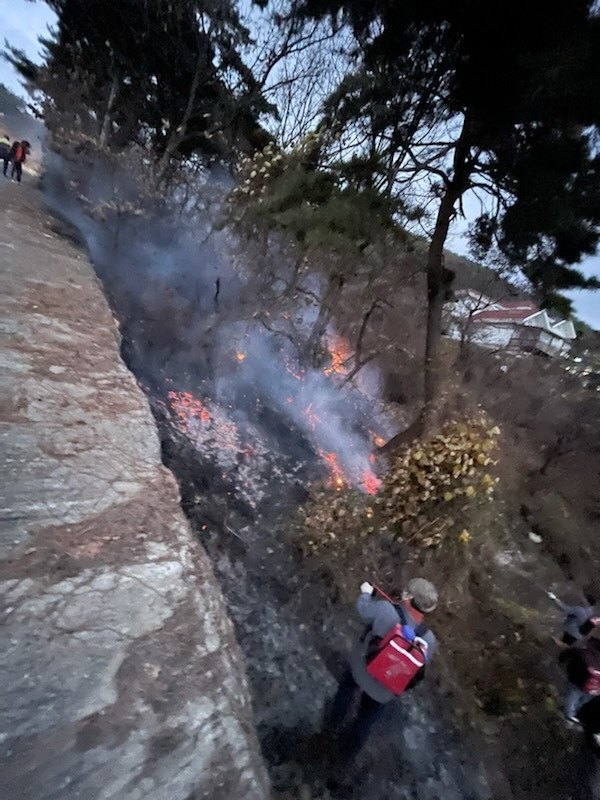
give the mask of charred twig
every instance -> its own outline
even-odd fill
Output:
[[[355,350],[355,354],[357,361],[360,361],[360,353],[361,355],[363,341],[369,320],[375,311],[385,306],[391,309],[393,306],[390,302],[381,298],[377,298],[372,302],[370,307],[364,314],[358,336]]]
[[[380,354],[377,352],[372,352],[363,358],[358,362],[355,365],[345,378],[342,384],[343,387],[354,378],[358,372],[372,360]]]
[[[353,379],[360,370],[364,366],[376,357],[379,353],[373,352],[363,358],[362,353],[363,342],[369,320],[375,311],[382,308],[385,305],[392,309],[392,304],[382,298],[376,298],[371,304],[363,316],[356,343],[354,357],[355,365],[345,379],[342,385],[346,384]]]
[[[248,541],[237,532],[224,520],[223,525],[225,530],[241,541],[244,545],[248,546]]]

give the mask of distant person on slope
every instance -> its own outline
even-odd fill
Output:
[[[435,610],[439,596],[433,584],[422,578],[410,580],[399,604],[394,604],[388,599],[376,599],[374,586],[366,582],[361,585],[356,607],[359,617],[369,625],[350,654],[349,666],[341,680],[326,724],[329,728],[342,733],[341,751],[344,757],[349,760],[358,753],[366,741],[372,727],[383,711],[386,704],[400,694],[416,685],[424,676],[425,664],[430,661],[437,647],[436,638],[424,622],[424,615]],[[350,723],[343,727],[358,695],[359,699],[358,711]]]
[[[595,608],[596,600],[590,593],[584,592],[582,598],[586,600],[585,604],[575,605],[570,606],[562,602],[554,593],[548,591],[548,595],[565,614],[565,619],[563,623],[562,643],[570,645],[587,637],[592,630],[600,624],[600,616]]]
[[[559,660],[566,672],[568,682],[568,686],[564,702],[564,713],[567,720],[571,723],[578,723],[578,711],[593,697],[600,695],[600,640],[593,638],[583,646],[574,645],[560,653]]]
[[[9,136],[5,136],[0,142],[0,157],[3,161],[3,175],[6,177],[8,168],[11,158],[11,148]]]
[[[579,709],[577,713],[578,719],[582,726],[589,743],[600,753],[600,696],[596,696],[584,703]]]
[[[13,144],[13,147],[14,151],[12,157],[13,165],[11,173],[11,178],[16,178],[17,182],[21,182],[22,172],[22,167],[26,160],[27,153],[29,152],[29,143],[26,141],[21,141]]]

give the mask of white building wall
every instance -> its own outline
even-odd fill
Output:
[[[477,324],[473,325],[472,334],[469,338],[472,342],[482,346],[500,348],[508,346],[513,336],[514,328],[512,325],[489,325]]]

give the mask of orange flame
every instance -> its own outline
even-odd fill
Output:
[[[331,366],[324,369],[323,371],[325,375],[329,376],[336,373],[344,376],[348,374],[348,369],[345,365],[353,355],[352,351],[348,342],[345,338],[336,335],[332,337],[329,347],[331,358]]]
[[[368,494],[372,495],[376,494],[380,485],[381,485],[381,481],[374,473],[369,470],[365,470],[363,477],[362,485],[364,486],[365,490]]]
[[[236,352],[236,360],[240,363],[242,363],[246,358],[246,354],[242,352]]]
[[[323,451],[319,451],[319,455],[321,458],[327,465],[331,474],[332,483],[335,488],[339,491],[350,483],[339,464],[337,454],[332,452],[327,454]]]
[[[244,445],[241,441],[236,425],[225,417],[219,407],[215,406],[212,415],[201,400],[194,398],[190,392],[169,391],[167,396],[172,413],[180,430],[195,441],[201,432],[203,441],[210,446],[223,450],[232,451],[248,460],[257,454],[250,445]],[[339,491],[346,487],[359,485],[367,494],[375,494],[381,483],[380,479],[367,467],[359,481],[356,476],[351,477],[345,473],[339,462],[337,453],[320,450],[319,456],[329,470],[331,485]],[[316,423],[320,423],[322,419],[313,411],[313,404],[309,403],[304,412],[310,421],[312,429],[316,431]],[[373,463],[376,455],[371,454],[368,459]],[[286,399],[290,403],[294,402],[294,398],[290,397]],[[227,473],[223,473],[223,478],[227,480]],[[375,437],[375,443],[379,439],[383,440],[379,437]]]
[[[236,425],[231,422],[223,421],[217,424],[201,400],[194,398],[190,392],[181,392],[169,391],[167,396],[174,415],[182,432],[193,438],[197,431],[198,421],[204,430],[208,430],[217,448],[237,452],[243,452],[247,458],[251,451],[243,449],[240,444]]]
[[[312,403],[309,403],[304,413],[305,413],[309,420],[311,425],[312,430],[315,431],[316,429],[316,423],[320,422],[320,418],[312,411]]]

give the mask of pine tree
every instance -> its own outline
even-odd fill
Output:
[[[239,50],[248,43],[249,33],[242,25],[234,3],[229,0],[147,0],[46,0],[58,17],[56,33],[44,40],[47,62],[38,70],[16,51],[9,52],[9,57],[26,77],[43,91],[51,105],[60,113],[86,122],[100,138],[102,144],[118,148],[134,142],[150,148],[160,160],[162,170],[166,169],[170,160],[186,158],[195,152],[220,157],[237,147],[249,149],[266,141],[258,123],[259,116],[268,109],[250,71],[244,65]]]
[[[320,17],[331,15],[337,25],[341,16],[354,32],[361,63],[355,74],[346,78],[325,109],[328,126],[342,140],[353,161],[361,155],[363,168],[371,164],[373,182],[389,194],[402,196],[414,215],[432,221],[427,263],[428,315],[425,360],[424,405],[420,420],[401,438],[408,439],[435,422],[442,306],[452,277],[444,267],[444,247],[451,223],[461,213],[463,197],[472,190],[487,197],[488,207],[474,226],[472,237],[481,255],[494,247],[507,263],[524,268],[545,302],[556,303],[556,291],[577,286],[597,287],[570,266],[595,250],[600,234],[600,163],[594,155],[593,136],[600,120],[600,22],[588,0],[576,0],[567,7],[534,0],[509,0],[491,12],[472,0],[457,3],[450,0],[378,0],[369,4],[356,0],[304,0],[304,13]]]

